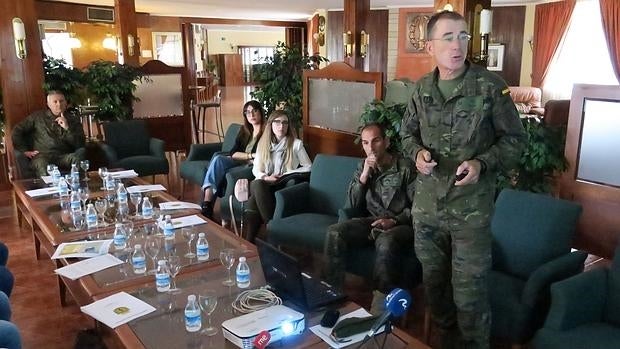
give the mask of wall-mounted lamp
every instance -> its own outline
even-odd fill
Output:
[[[483,9],[480,13],[480,26],[481,44],[480,61],[486,62],[488,55],[489,34],[492,29],[492,11],[487,9]]]
[[[360,55],[363,59],[364,58],[366,57],[368,53],[369,41],[369,34],[363,30],[360,33]]]
[[[344,57],[351,57],[353,54],[353,42],[352,35],[351,31],[348,31],[344,33],[343,34]]]
[[[16,17],[12,19],[13,33],[15,48],[16,55],[18,58],[23,60],[27,57],[26,42],[26,36],[25,27],[23,22],[20,18]]]
[[[109,33],[107,33],[106,36],[102,42],[102,46],[103,48],[116,51],[117,49],[117,39]]]
[[[325,42],[325,27],[326,21],[324,16],[319,16],[318,19],[318,31],[313,34],[313,38],[317,43],[320,46],[324,46]]]
[[[127,36],[128,48],[128,54],[129,56],[133,56],[134,55],[135,41],[134,37],[132,34],[128,34]]]
[[[533,35],[530,35],[528,38],[528,43],[530,47],[530,48],[533,52],[534,43],[534,40]]]

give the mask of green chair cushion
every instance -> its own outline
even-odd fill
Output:
[[[335,216],[315,213],[303,213],[277,220],[272,220],[267,224],[268,238],[269,242],[275,245],[304,246],[318,252],[323,251],[323,245],[328,226],[337,223],[339,217]]]
[[[105,142],[115,150],[119,159],[140,155],[149,154],[150,152],[149,148],[150,136],[146,128],[146,124],[144,120],[126,120],[128,121],[110,122],[103,123],[103,127],[105,135]]]
[[[181,178],[188,180],[192,183],[202,185],[209,163],[209,161],[205,160],[195,160],[193,161],[183,161],[179,167],[180,175]]]
[[[603,349],[620,348],[620,328],[605,323],[597,322],[580,326],[569,331],[559,331],[544,327],[538,331],[532,342],[534,349]]]
[[[360,158],[319,154],[316,157],[313,163],[309,184],[309,196],[310,200],[309,205],[310,209],[308,211],[334,216],[338,216],[338,210],[343,207],[346,199],[346,192],[352,177],[360,161]]]
[[[605,319],[607,322],[620,328],[620,247],[618,247],[615,252],[615,256],[612,265],[609,270],[608,275],[608,282],[607,303],[605,309]]]

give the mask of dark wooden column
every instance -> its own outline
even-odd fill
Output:
[[[138,44],[137,27],[137,23],[135,9],[135,4],[134,0],[115,0],[115,23],[121,44],[121,49],[117,51],[119,52],[118,61],[128,65],[139,66],[139,59],[140,49]]]
[[[370,9],[370,0],[344,0],[344,26],[343,31],[346,32],[350,31],[352,35],[353,53],[351,57],[344,57],[344,61],[353,67],[360,70],[365,70],[365,59],[360,56],[359,44],[362,30],[369,31],[366,27],[366,22]],[[343,50],[342,46],[340,49]]]
[[[11,132],[15,125],[31,113],[45,107],[44,93],[42,88],[43,80],[42,51],[36,14],[34,0],[21,0],[19,1],[0,1],[0,76],[6,122],[5,128],[6,134],[6,149],[10,168],[14,169],[13,147],[11,139]],[[13,37],[13,29],[12,20],[16,16],[23,21],[25,28],[27,57],[23,59],[18,58],[15,52],[15,43]]]

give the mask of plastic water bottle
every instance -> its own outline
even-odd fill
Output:
[[[70,207],[71,211],[80,211],[81,209],[81,199],[79,194],[77,190],[73,190],[70,195]]]
[[[163,230],[163,234],[164,232],[165,239],[174,239],[175,235],[174,231],[174,227],[172,221],[171,215],[166,215]]]
[[[76,179],[76,177],[69,177],[69,181],[70,187],[72,191],[78,191],[79,187],[80,189],[79,175]]]
[[[108,175],[105,179],[105,187],[106,191],[114,191],[115,187],[115,180],[112,176],[108,174]]]
[[[88,228],[94,228],[98,226],[97,215],[96,209],[92,203],[87,204],[86,213],[86,223]]]
[[[201,329],[201,315],[199,306],[197,303],[195,294],[190,294],[187,298],[187,304],[184,311],[185,319],[185,324],[187,332],[196,332]]]
[[[248,288],[250,285],[250,269],[245,257],[241,257],[240,256],[238,265],[236,271],[236,278],[237,286],[240,288]]]
[[[142,244],[136,244],[134,247],[134,251],[132,255],[131,262],[132,262],[133,270],[135,274],[144,274],[146,271],[146,257],[141,245]]]
[[[121,204],[127,204],[128,202],[128,196],[127,191],[123,183],[119,183],[118,185],[117,192],[117,199],[120,205]]]
[[[55,166],[51,176],[52,176],[52,183],[54,186],[58,186],[59,181],[61,177],[61,174],[57,166]]]
[[[158,263],[156,273],[156,287],[158,292],[168,292],[170,288],[170,275],[165,260],[159,260]]]
[[[205,233],[199,233],[199,235],[198,239],[196,243],[196,250],[197,260],[201,261],[210,259],[209,258],[209,245],[205,235]]]
[[[79,171],[78,167],[76,163],[72,163],[71,166],[70,175],[72,180],[77,180],[78,184],[79,182]]]
[[[124,222],[126,219],[129,213],[129,206],[127,202],[123,203],[118,202],[117,216],[117,220],[120,222]]]
[[[115,230],[113,236],[113,242],[116,249],[122,249],[126,248],[126,234],[122,223],[116,223],[115,226]]]
[[[150,201],[149,197],[145,196],[143,199],[142,208],[142,214],[143,218],[148,219],[152,218],[153,214],[153,207],[151,202]]]
[[[60,197],[65,197],[69,196],[69,189],[67,181],[64,177],[60,177],[58,184],[58,189]]]

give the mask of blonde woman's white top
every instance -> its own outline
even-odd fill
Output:
[[[270,156],[270,161],[262,167],[258,162],[261,158],[261,154],[257,151],[252,171],[256,179],[262,179],[267,176],[276,175],[282,175],[293,170],[296,172],[310,172],[312,163],[300,139],[296,139],[293,143],[293,163],[292,161],[293,168],[286,170],[284,162],[284,152],[286,145],[286,138],[284,138],[277,144],[272,144]],[[263,170],[259,170],[260,167]]]

